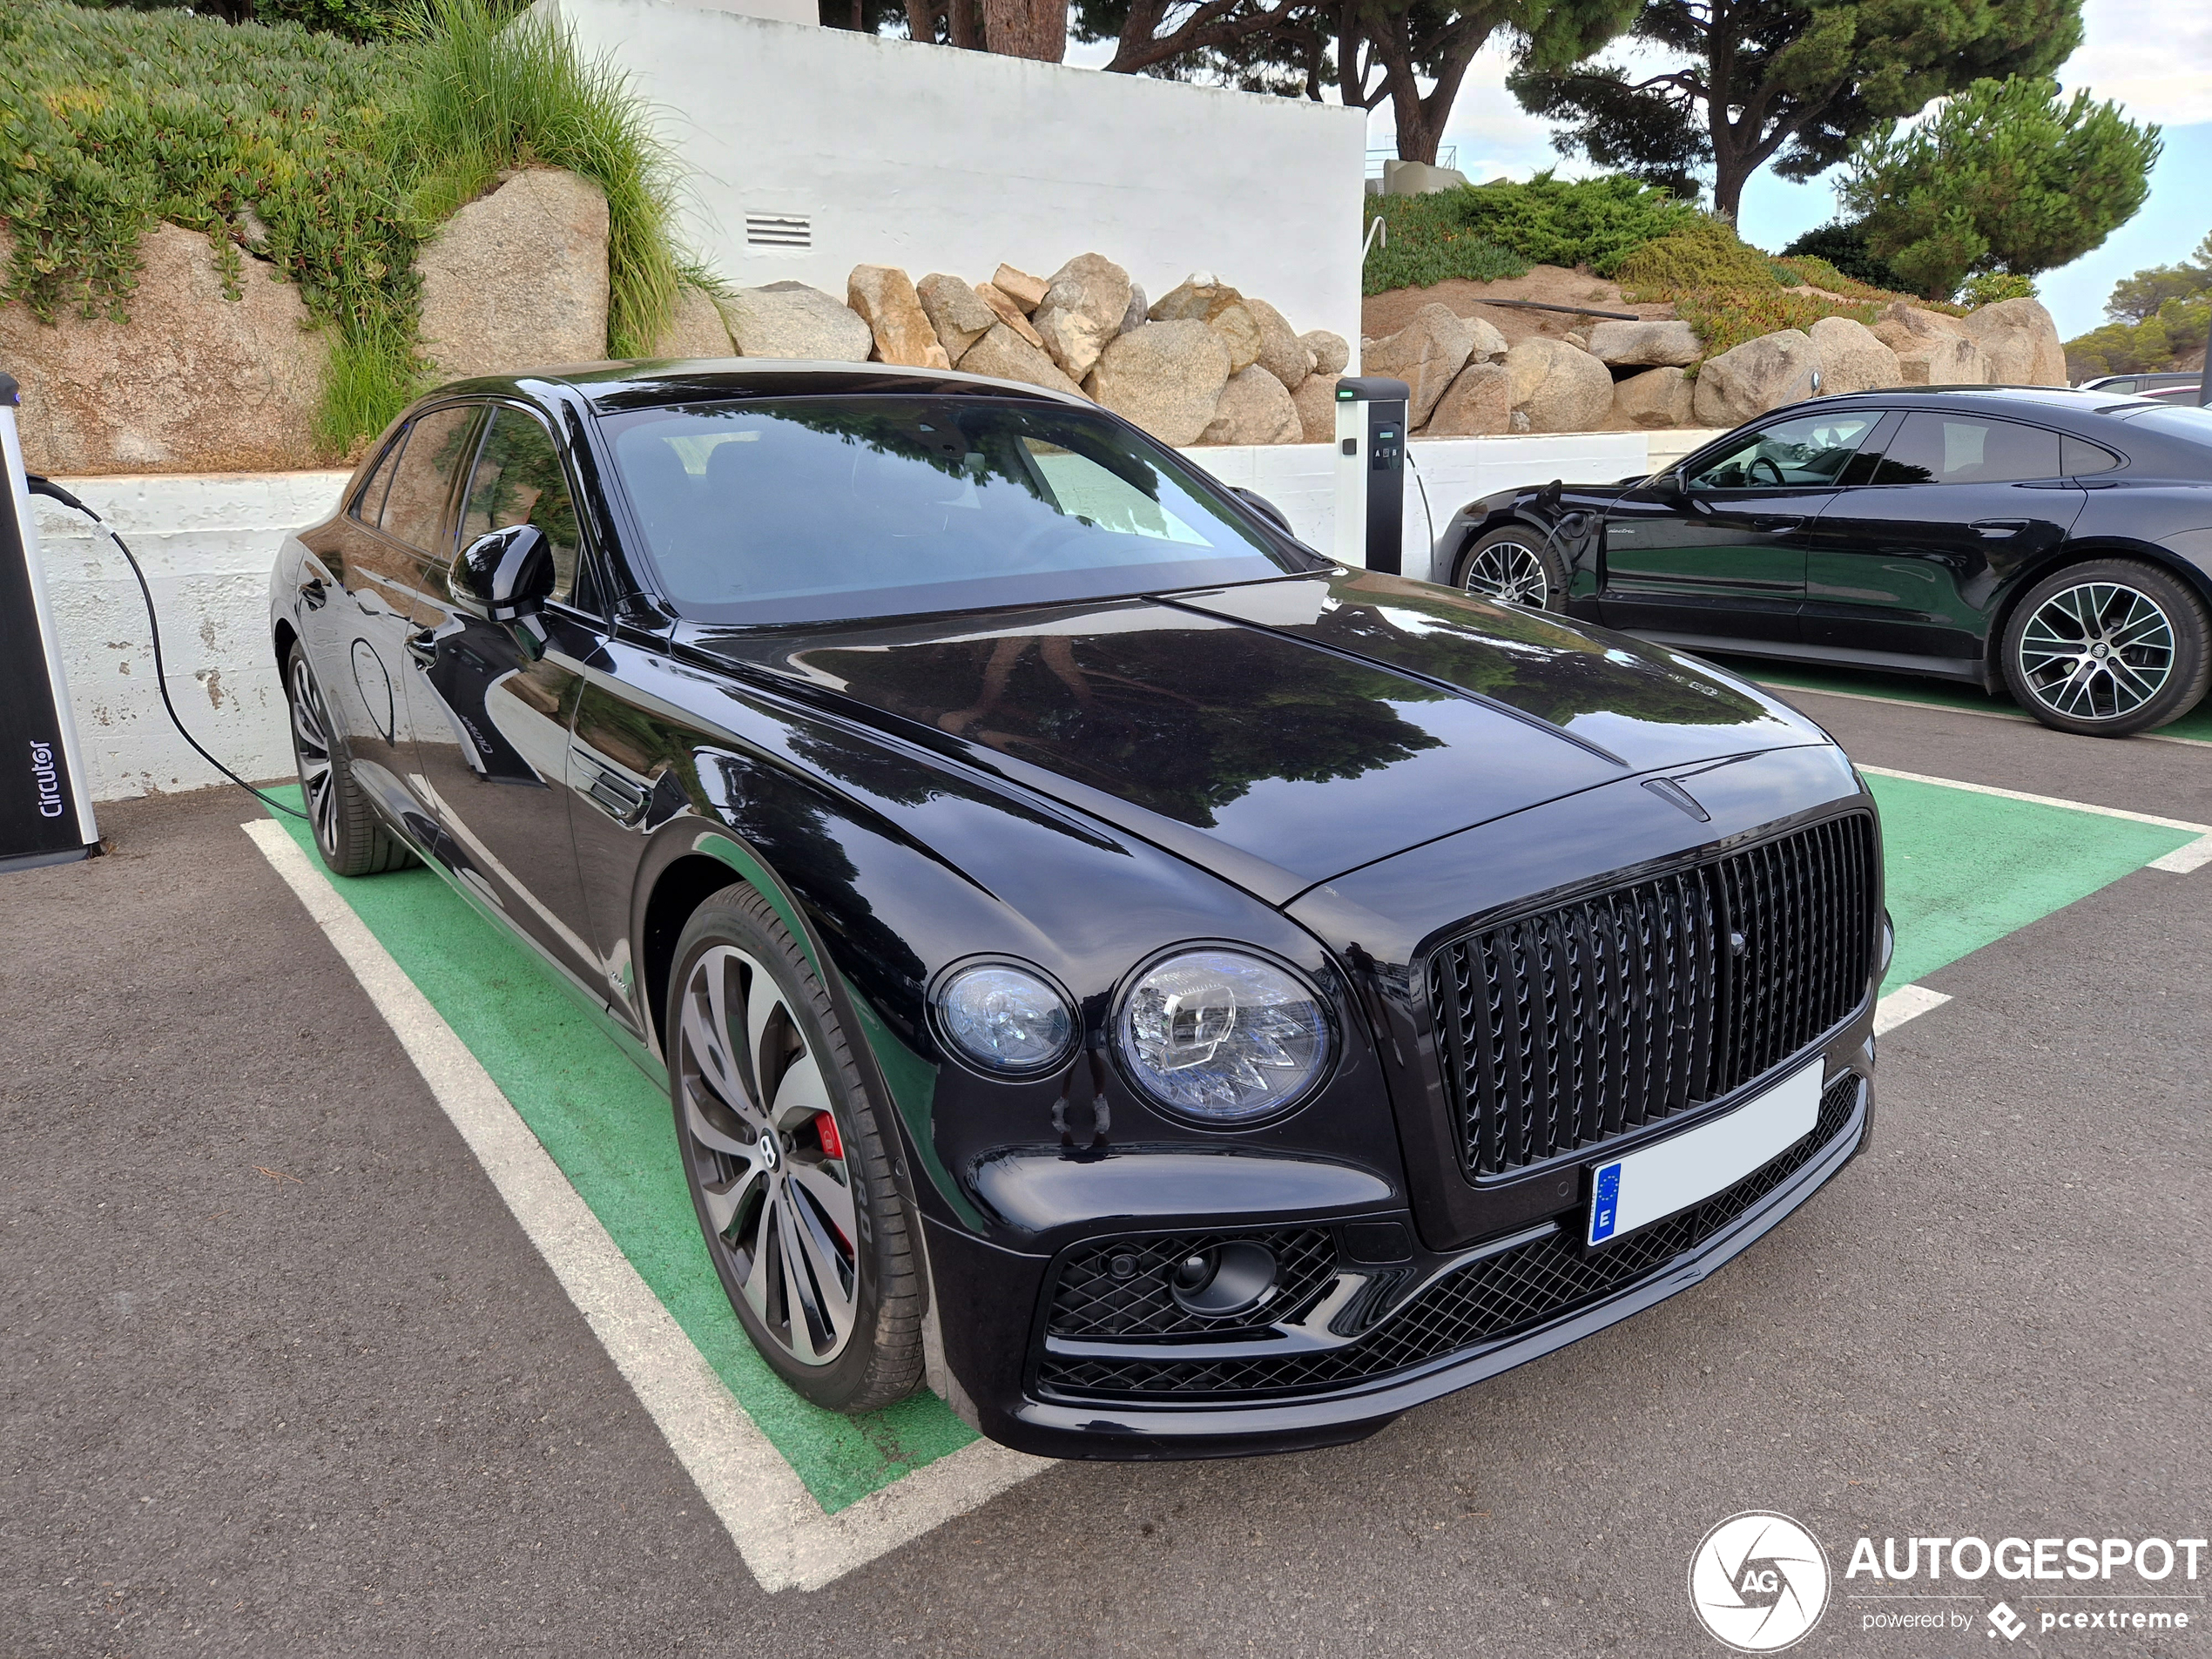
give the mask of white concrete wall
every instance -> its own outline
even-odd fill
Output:
[[[268,577],[286,532],[318,522],[334,510],[347,474],[310,473],[105,477],[60,481],[119,529],[145,568],[161,622],[171,698],[198,739],[240,774],[255,780],[287,778],[293,771],[282,697],[266,636]],[[96,800],[219,786],[221,781],[176,735],[158,702],[143,606],[125,563],[78,516],[42,499],[37,502],[42,549],[78,733]],[[1495,489],[1558,478],[1572,482],[1602,482],[1650,471],[1660,441],[1699,435],[1631,433],[1413,441],[1411,451],[1431,509],[1424,514],[1420,489],[1408,482],[1405,570],[1425,574],[1431,536],[1465,501]],[[1188,456],[1223,482],[1253,489],[1282,509],[1302,539],[1325,551],[1333,543],[1333,452],[1330,445],[1192,448]]]
[[[1708,429],[1670,429],[1649,433],[1650,469],[1654,473],[1664,469],[1723,434],[1727,428]]]
[[[689,234],[710,265],[741,286],[796,279],[843,299],[852,267],[871,262],[985,280],[1002,260],[1042,277],[1077,253],[1095,251],[1124,266],[1154,300],[1199,268],[1274,304],[1299,332],[1325,327],[1358,342],[1365,115],[1339,106],[1192,86],[737,15],[690,0],[539,0],[568,21],[587,55],[609,54],[659,111],[663,131],[692,175]],[[747,246],[746,214],[803,216],[813,222],[810,249]]]
[[[1637,432],[1410,440],[1401,567],[1406,575],[1428,577],[1431,548],[1453,513],[1469,501],[1498,489],[1558,479],[1569,482],[1606,482],[1649,473],[1649,441],[1656,435]],[[1253,490],[1282,509],[1302,540],[1324,553],[1334,553],[1334,446],[1301,445],[1199,448],[1183,452],[1224,483]]]
[[[144,567],[159,617],[171,699],[198,739],[241,775],[254,779],[290,777],[293,769],[276,668],[270,654],[266,622],[269,576],[285,532],[329,516],[349,475],[341,472],[94,477],[58,481],[118,529]],[[207,787],[223,782],[175,733],[158,698],[147,624],[140,596],[125,562],[81,516],[35,497],[41,547],[82,752],[95,800]]]

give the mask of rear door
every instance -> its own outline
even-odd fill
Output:
[[[1812,527],[1836,492],[1838,481],[1878,419],[1878,411],[1834,410],[1793,415],[1745,434],[1730,446],[1696,458],[1680,475],[1680,489],[1640,486],[1623,493],[1606,517],[1601,616],[1608,624],[1627,630],[1689,637],[1789,642],[1797,640]]]
[[[1915,409],[1883,435],[1878,456],[1836,496],[1815,529],[1809,561],[1802,635],[1807,644],[1935,661],[1958,672],[1975,671],[1982,658],[1989,610],[2007,577],[2063,543],[2087,497],[2072,474],[2104,469],[2116,462],[2106,451],[2043,428],[1980,413]]]
[[[535,413],[516,404],[493,404],[471,451],[455,548],[494,530],[529,523],[543,531],[553,549],[556,585],[544,612],[519,623],[492,623],[478,605],[439,580],[406,641],[422,711],[417,720],[417,790],[434,807],[443,833],[439,854],[465,884],[597,992],[604,974],[595,968],[570,830],[566,773],[570,730],[583,687],[583,657],[593,650],[596,624],[576,612],[576,585],[583,540],[574,489],[556,438]]]

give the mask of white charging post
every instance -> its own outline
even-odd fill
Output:
[[[14,378],[0,372],[0,471],[4,471],[7,501],[0,509],[0,872],[84,859],[98,852],[98,833],[78,752],[53,619],[48,601],[16,415],[20,395]]]
[[[1402,575],[1405,456],[1410,387],[1402,380],[1378,377],[1344,377],[1337,381],[1335,409],[1337,446],[1334,556],[1341,563]]]

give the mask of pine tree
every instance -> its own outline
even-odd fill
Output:
[[[1561,71],[1534,62],[1515,74],[1510,84],[1525,108],[1559,123],[1561,145],[1688,196],[1710,169],[1715,209],[1733,221],[1746,180],[1769,161],[1785,179],[1807,179],[1843,160],[1855,141],[1886,119],[1907,117],[1979,78],[2050,73],[2081,41],[2080,0],[1647,0],[1629,35],[1674,66],[1645,76],[1597,64]]]
[[[1946,299],[1973,273],[2000,273],[2029,276],[2070,262],[2099,245],[2138,211],[2148,196],[2148,174],[2162,147],[2158,127],[2129,123],[2115,103],[2094,103],[2085,91],[2063,101],[2056,82],[2040,78],[1977,81],[1925,122],[1905,131],[1885,123],[1863,143],[1838,192],[1842,204],[1859,215],[1869,248],[1907,282],[1933,298]]]

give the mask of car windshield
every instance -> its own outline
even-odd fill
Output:
[[[1102,414],[1057,404],[895,394],[688,403],[610,417],[615,459],[664,592],[683,614],[705,621],[776,623],[846,619],[1085,599],[1232,583],[1323,567],[1323,562],[1252,524],[1252,515],[1163,450]]]

